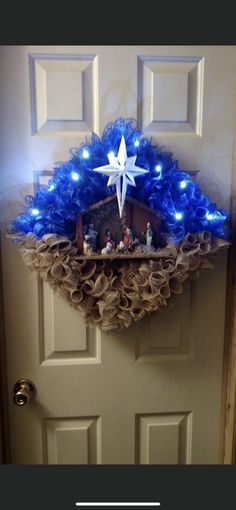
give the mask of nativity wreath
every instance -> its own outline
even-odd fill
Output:
[[[46,185],[39,186],[34,196],[26,195],[24,209],[10,225],[8,237],[18,244],[25,263],[29,270],[37,272],[41,278],[66,299],[70,305],[82,313],[87,323],[95,325],[106,331],[124,328],[167,305],[172,295],[182,293],[186,279],[197,275],[202,268],[213,268],[212,259],[220,249],[229,245],[228,215],[224,209],[220,209],[201,190],[195,179],[196,172],[181,170],[173,154],[152,143],[152,139],[144,136],[135,119],[119,118],[107,125],[100,138],[94,132],[90,139],[70,151],[70,158],[55,168],[53,176]]]

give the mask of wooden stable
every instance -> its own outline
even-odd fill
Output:
[[[110,229],[113,235],[115,243],[118,244],[122,239],[122,232],[125,224],[129,225],[134,233],[135,237],[141,241],[147,228],[147,223],[149,222],[154,233],[153,242],[157,248],[157,238],[158,228],[160,224],[160,217],[156,212],[141,202],[127,195],[122,215],[120,219],[116,193],[92,205],[87,209],[83,211],[78,215],[76,233],[77,231],[77,241],[78,251],[81,255],[83,252],[83,242],[86,226],[93,224],[94,229],[97,233],[97,251],[99,252],[104,246],[104,238],[106,230]]]

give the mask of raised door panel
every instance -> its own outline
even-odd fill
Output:
[[[192,412],[186,413],[176,413],[136,416],[136,431],[137,435],[136,440],[136,461],[140,464],[187,464],[191,463],[192,417]]]
[[[168,55],[164,56],[156,54],[156,55],[138,56],[138,117],[139,121],[147,133],[159,135],[159,133],[185,136],[186,134],[196,136],[201,136],[202,132],[202,119],[203,97],[204,75],[204,58],[191,56]]]
[[[47,136],[51,135],[64,137],[79,134],[85,135],[97,130],[98,112],[98,93],[97,56],[79,53],[74,55],[66,54],[46,53],[44,54],[30,54],[29,59],[30,72],[31,106],[32,132],[34,134]]]
[[[101,440],[100,417],[90,417],[92,418],[54,419],[46,419],[44,424],[45,442],[45,464],[99,464],[101,461]]]
[[[41,305],[39,309],[40,313],[39,321],[40,325],[40,359],[42,365],[61,365],[76,364],[101,363],[101,334],[99,329],[92,326],[87,326],[82,315],[79,311],[72,308],[66,301],[51,290],[47,284],[43,284],[39,281],[40,291],[40,301]]]

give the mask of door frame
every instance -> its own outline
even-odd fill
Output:
[[[10,443],[9,430],[8,397],[7,373],[6,350],[5,325],[3,294],[2,266],[1,249],[1,244],[3,232],[3,229],[0,230],[0,464],[10,464]]]
[[[232,163],[231,186],[230,213],[231,245],[228,252],[227,269],[227,283],[226,292],[225,315],[225,333],[224,344],[223,367],[222,397],[221,412],[220,462],[224,464],[236,464],[236,114],[235,116],[234,141],[234,145]]]
[[[221,414],[220,463],[227,464],[236,464],[236,294],[236,220],[232,238],[232,245],[229,250],[228,257],[227,280],[226,308],[225,317],[225,339],[224,343],[223,372]],[[235,206],[236,208],[236,199]]]

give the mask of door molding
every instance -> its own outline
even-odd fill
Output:
[[[5,332],[3,294],[2,267],[1,250],[2,230],[0,230],[0,464],[6,464],[10,463],[10,448],[9,427],[8,404],[7,375],[6,349]]]
[[[236,464],[236,123],[235,121],[234,140],[234,147],[232,165],[231,194],[230,205],[230,227],[232,234],[231,245],[228,252],[226,297],[225,312],[225,337],[224,344],[223,367],[222,399],[221,410],[221,426],[220,449],[220,457],[219,462],[223,464]]]

